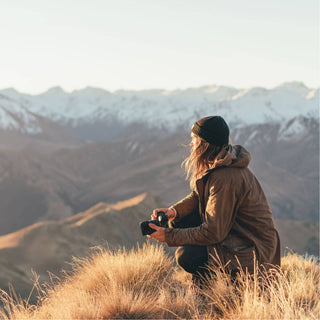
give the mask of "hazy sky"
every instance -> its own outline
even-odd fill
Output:
[[[262,86],[270,88],[286,81],[302,81],[310,87],[319,87],[319,9],[317,0],[120,0],[0,0],[0,88],[12,87],[28,93],[38,93],[58,84],[68,91],[89,86],[101,87],[112,91],[118,89],[183,88],[214,84],[240,87]]]

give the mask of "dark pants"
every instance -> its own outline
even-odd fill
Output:
[[[206,265],[208,258],[207,250],[206,246],[189,245],[185,245],[177,248],[175,254],[176,260],[178,265],[185,270],[185,271],[194,275],[199,275],[197,274],[204,275],[206,272]]]
[[[194,279],[200,279],[208,273],[206,268],[206,264],[208,260],[207,246],[189,245],[185,245],[177,248],[175,255],[177,264],[187,272],[192,274]],[[185,228],[198,226],[201,224],[201,220],[199,214],[193,214],[188,216],[182,220],[178,223],[172,224],[171,227],[176,228]]]

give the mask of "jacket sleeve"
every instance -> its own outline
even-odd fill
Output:
[[[175,222],[179,221],[182,218],[192,213],[197,210],[198,210],[199,206],[199,202],[197,193],[193,190],[189,195],[172,206],[176,211],[176,215],[174,219]]]
[[[210,189],[210,193],[206,207],[205,220],[200,226],[196,227],[181,229],[165,229],[165,241],[168,246],[195,245],[212,245],[220,242],[225,239],[229,232],[230,232],[236,211],[236,196],[234,186],[221,183],[213,185]]]

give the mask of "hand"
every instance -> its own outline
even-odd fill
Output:
[[[158,241],[159,242],[165,242],[165,228],[154,225],[156,224],[149,223],[149,227],[156,230],[156,231],[149,235],[147,235],[148,238],[152,238]]]
[[[158,214],[159,211],[163,211],[168,217],[170,219],[174,218],[175,214],[174,210],[171,208],[160,208],[153,210],[153,214],[151,215],[151,219],[153,220],[157,220]]]

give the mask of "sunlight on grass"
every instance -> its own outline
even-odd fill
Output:
[[[38,290],[39,300],[36,305],[31,305],[15,296],[14,291],[9,294],[2,292],[3,309],[0,309],[0,317],[6,319],[104,319],[108,318],[121,319],[125,318],[138,319],[146,318],[161,319],[175,318],[184,319],[212,319],[216,318],[233,319],[319,319],[319,265],[309,258],[290,254],[283,258],[281,270],[275,270],[267,274],[257,269],[253,277],[241,272],[233,283],[226,272],[214,270],[216,276],[208,280],[204,289],[200,291],[197,287],[193,286],[190,275],[177,268],[172,258],[165,254],[161,246],[147,244],[140,248],[128,251],[124,250],[113,252],[100,248],[88,258],[74,260],[72,273],[66,274],[63,279],[54,280],[51,285],[41,286],[35,281],[35,289]]]

